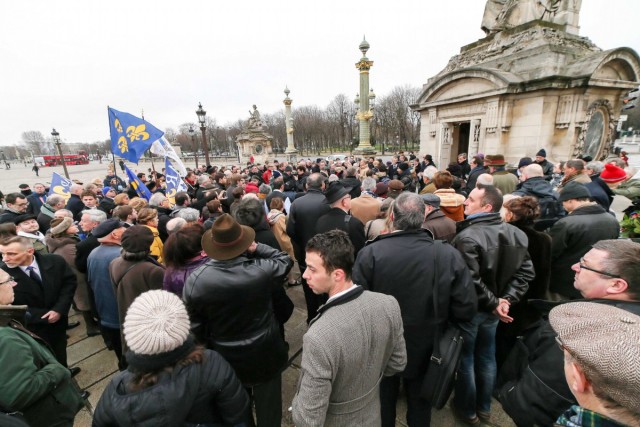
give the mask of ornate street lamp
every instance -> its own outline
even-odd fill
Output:
[[[59,135],[59,134],[54,127],[51,133],[55,144],[57,148],[61,163],[62,164],[65,176],[68,179],[70,179],[64,158],[61,146],[61,143]]]
[[[202,106],[200,102],[198,108],[196,112],[201,127],[200,127],[202,134],[202,145],[204,150],[205,156],[206,166],[209,167],[211,163],[210,164],[209,151],[208,146],[206,140],[206,129],[205,122],[206,112]]]
[[[191,124],[188,131],[191,136],[192,142],[192,146],[195,151],[194,154],[196,171],[198,168],[198,152],[199,150],[195,143],[195,130]]]

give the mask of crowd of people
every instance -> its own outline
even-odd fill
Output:
[[[432,402],[425,395],[425,376],[432,359],[435,338],[451,324],[458,325],[464,343],[450,407],[457,420],[469,425],[491,422],[494,396],[517,425],[619,426],[640,424],[640,339],[640,243],[620,238],[620,225],[610,208],[615,194],[629,198],[631,215],[640,204],[640,181],[622,156],[599,161],[581,157],[552,165],[541,148],[533,158],[525,157],[510,169],[503,155],[460,154],[454,162],[439,168],[429,154],[398,153],[387,162],[375,157],[328,161],[324,159],[200,168],[187,171],[187,191],[168,195],[162,172],[137,173],[152,195],[148,200],[113,172],[86,183],[74,182],[67,196],[47,193],[45,184],[24,185],[0,198],[4,206],[0,218],[0,362],[0,416],[16,425],[71,426],[89,392],[78,389],[72,378],[80,369],[67,364],[67,330],[80,325],[68,321],[71,309],[83,317],[86,336],[101,336],[120,368],[100,398],[93,420],[94,426],[173,425],[281,426],[283,406],[290,406],[295,426],[394,426],[399,393],[406,394],[408,426],[430,426]],[[289,363],[285,325],[295,309],[286,288],[303,286],[308,328],[303,340],[299,382],[292,402],[282,401],[282,373]]]

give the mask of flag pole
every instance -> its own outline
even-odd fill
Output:
[[[114,175],[116,179],[116,184],[118,184],[118,181],[119,179],[117,175],[117,170],[115,158],[115,154],[113,151],[113,147],[111,146],[112,157],[113,165],[113,169]],[[109,119],[109,112],[110,108],[108,105],[108,113],[109,129],[111,129],[111,125]],[[111,139],[111,144],[112,146],[113,142]],[[112,138],[110,134],[110,139]],[[116,188],[116,193],[117,191],[117,186]]]
[[[153,159],[153,154],[150,150],[150,148],[146,150],[149,154],[151,162],[152,170],[154,174],[155,176],[156,174],[156,172]],[[144,111],[142,108],[141,113],[141,117],[144,122],[146,122],[144,116]]]

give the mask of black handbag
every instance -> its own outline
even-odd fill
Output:
[[[442,246],[442,242],[434,241],[435,245],[433,302],[436,325],[434,339],[433,352],[429,361],[429,365],[421,387],[420,397],[429,401],[434,409],[442,409],[447,402],[453,390],[462,352],[463,340],[458,327],[448,323],[446,317],[442,320],[445,324],[445,330],[441,335],[440,320],[438,312],[438,253]]]

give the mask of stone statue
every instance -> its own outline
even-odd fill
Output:
[[[248,123],[248,127],[249,129],[258,128],[262,128],[262,126],[261,117],[256,105],[254,103],[253,107],[253,111],[249,110],[250,117]]]
[[[481,29],[488,35],[510,28],[516,27],[531,21],[540,20],[566,26],[566,31],[570,33],[577,34],[578,28],[578,18],[582,0],[487,0],[481,26]]]

